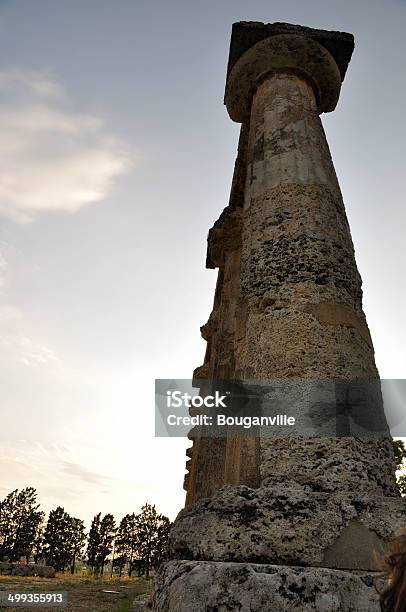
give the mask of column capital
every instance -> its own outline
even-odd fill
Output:
[[[309,82],[313,88],[320,113],[334,110],[338,101],[342,82],[354,47],[354,40],[351,34],[319,30],[287,24],[263,24],[243,22],[233,25],[225,95],[225,103],[231,119],[241,123],[249,119],[253,95],[258,85],[265,79],[277,73],[293,73]]]

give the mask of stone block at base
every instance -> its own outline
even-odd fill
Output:
[[[308,612],[312,611],[325,612],[379,612],[378,596],[373,583],[379,575],[374,573],[337,570],[318,567],[285,566],[245,563],[193,561],[169,561],[164,564],[156,577],[152,609],[156,612],[288,612],[293,611]]]
[[[373,554],[382,550],[391,538],[406,522],[406,502],[404,498],[339,493],[333,494],[308,491],[302,485],[288,482],[270,487],[250,488],[242,485],[224,487],[209,498],[202,499],[179,513],[170,534],[172,559],[182,559],[245,563],[274,564],[293,566],[298,564],[348,570],[377,571],[377,565]]]

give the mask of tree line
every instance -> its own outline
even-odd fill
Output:
[[[102,517],[100,512],[94,517],[87,535],[83,520],[71,516],[60,506],[50,512],[47,521],[37,502],[37,491],[32,487],[27,487],[21,491],[15,490],[9,493],[0,503],[0,560],[18,561],[22,557],[33,557],[35,562],[41,561],[54,567],[56,571],[70,571],[74,573],[76,563],[79,559],[87,564],[93,575],[103,574],[107,562],[111,560],[111,573],[118,572],[121,576],[124,570],[131,576],[134,571],[149,578],[151,567],[155,569],[167,558],[168,540],[171,523],[165,515],[158,514],[154,505],[145,504],[138,515],[134,513],[125,515],[117,526],[113,514],[107,514]],[[406,449],[402,440],[393,441],[396,469],[400,470],[406,468]],[[406,497],[406,475],[399,475],[397,481],[400,493]]]
[[[74,574],[76,564],[79,559],[85,562],[93,575],[100,575],[104,573],[107,562],[111,562],[111,573],[116,572],[121,576],[124,571],[131,576],[134,571],[149,578],[151,568],[156,569],[167,556],[168,540],[171,523],[168,517],[158,513],[154,505],[145,504],[138,515],[134,513],[125,515],[117,526],[112,513],[102,516],[99,512],[93,519],[87,534],[83,520],[71,516],[60,506],[50,512],[47,521],[37,501],[37,492],[32,486],[24,489],[11,491],[0,503],[0,560],[19,561],[22,557],[33,558],[36,563],[41,562],[54,567],[56,571],[69,571]]]

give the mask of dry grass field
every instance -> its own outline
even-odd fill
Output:
[[[35,593],[44,592],[67,592],[68,596],[67,606],[45,606],[38,604],[29,606],[5,607],[0,605],[0,609],[10,612],[33,612],[38,609],[50,612],[129,612],[135,596],[146,593],[151,589],[152,583],[140,578],[94,578],[82,575],[70,575],[58,574],[54,579],[27,577],[0,576],[0,591],[27,592]],[[110,593],[104,591],[116,591]]]

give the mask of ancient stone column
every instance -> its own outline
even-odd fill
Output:
[[[378,377],[372,342],[362,308],[361,279],[356,265],[352,240],[342,197],[319,114],[334,109],[339,97],[342,76],[333,55],[315,39],[294,30],[269,36],[246,51],[231,69],[227,80],[226,103],[232,119],[250,122],[239,278],[239,310],[244,320],[235,349],[235,378],[265,380],[277,378],[349,379],[373,379]],[[261,483],[296,481],[318,490],[372,491],[385,495],[396,495],[391,441],[358,441],[352,437],[329,439],[261,441],[259,472]],[[350,40],[347,35],[325,35],[327,40],[335,43],[335,52],[348,47]],[[327,467],[334,461],[334,473]]]
[[[213,311],[202,333],[208,344],[204,365],[195,372],[196,379],[280,380],[328,382],[338,411],[349,394],[363,396],[358,417],[364,424],[376,417],[385,422],[372,342],[362,308],[362,290],[344,204],[319,114],[335,110],[354,45],[352,35],[281,24],[242,23],[233,26],[225,98],[225,103],[231,119],[242,124],[241,134],[230,202],[209,234],[207,266],[220,268]],[[396,487],[392,443],[385,425],[380,435],[362,438],[349,428],[339,435],[210,439],[195,436],[186,477],[187,508],[178,515],[171,536],[173,560],[163,567],[157,579],[154,601],[155,610],[291,610],[378,610],[371,572],[377,569],[373,551],[379,551],[396,528],[404,523],[405,509]],[[298,411],[307,409],[306,400],[299,395]]]

